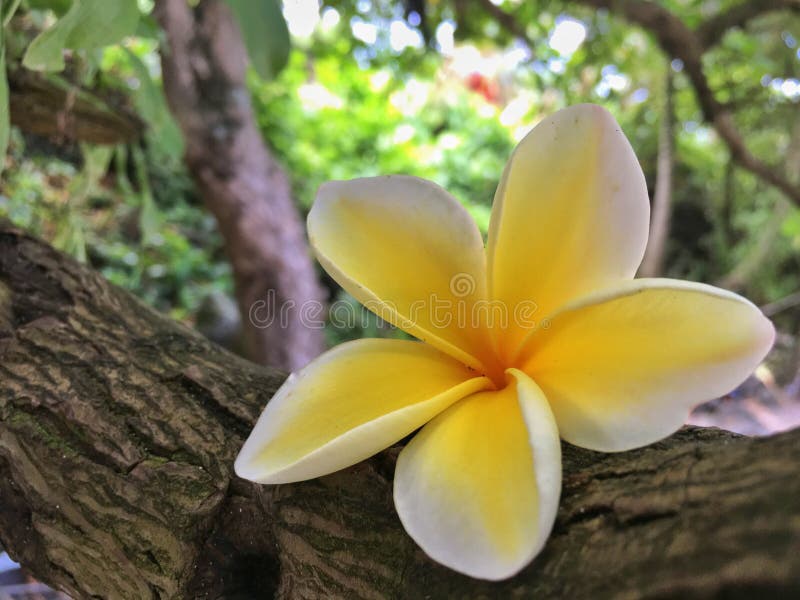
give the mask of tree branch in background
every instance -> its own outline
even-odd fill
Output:
[[[748,22],[767,13],[782,10],[791,10],[800,11],[800,0],[748,0],[736,5],[709,18],[695,30],[704,48],[708,49],[719,43],[727,31],[736,27],[741,28],[746,26]]]
[[[89,89],[71,81],[59,74],[44,74],[17,67],[8,69],[10,112],[11,123],[25,132],[61,141],[86,142],[97,144],[112,144],[133,143],[141,137],[145,128],[141,120],[122,98],[112,96],[106,91]]]
[[[783,297],[773,302],[760,306],[760,308],[764,315],[771,318],[776,315],[786,310],[800,306],[800,291],[798,291]]]
[[[532,47],[526,29],[525,25],[520,22],[514,15],[505,11],[501,7],[490,0],[479,0],[485,12],[495,19],[501,25],[513,35],[527,43],[529,47]]]
[[[652,204],[652,214],[650,222],[650,230],[645,254],[639,272],[641,277],[656,277],[661,275],[663,271],[666,247],[669,236],[672,207],[672,187],[674,156],[674,135],[673,76],[671,66],[667,63],[666,70],[664,97],[664,104],[659,134],[656,181]]]
[[[705,119],[712,126],[729,149],[733,158],[740,166],[781,191],[790,200],[800,207],[800,186],[794,185],[778,171],[755,157],[747,148],[734,123],[733,116],[729,108],[717,101],[705,75],[702,64],[703,53],[706,49],[700,35],[684,24],[682,20],[667,9],[650,0],[564,0],[565,4],[571,4],[606,10],[644,28],[653,35],[662,49],[669,57],[681,60],[692,86]],[[479,0],[484,9],[488,11],[492,0]],[[532,47],[528,36],[519,36]],[[493,9],[490,14],[497,14]],[[505,19],[499,22],[504,25]]]
[[[221,0],[201,0],[194,8],[184,0],[158,0],[154,13],[167,36],[161,53],[165,95],[186,139],[186,163],[200,193],[217,220],[234,274],[236,293],[251,357],[258,362],[290,370],[303,366],[323,350],[322,330],[306,327],[300,319],[300,307],[310,302],[321,303],[323,296],[313,265],[298,212],[294,205],[287,176],[265,144],[255,122],[246,83],[247,54],[238,28],[228,7]],[[293,306],[286,324],[281,323],[280,308]],[[253,306],[260,307],[253,315],[263,322],[255,323],[250,317]]]
[[[591,599],[613,597],[683,598],[795,596],[800,592],[800,502],[800,430],[764,439],[745,438],[717,430],[689,428],[657,444],[632,452],[600,454],[564,445],[564,484],[558,517],[547,547],[534,563],[509,581],[494,583],[467,578],[430,561],[403,530],[392,506],[392,482],[397,446],[355,466],[323,478],[296,484],[261,487],[233,476],[233,459],[261,410],[285,375],[244,361],[150,309],[82,265],[18,231],[0,226],[0,545],[39,578],[79,598],[161,599],[208,598],[556,598]]]
[[[646,0],[572,0],[573,3],[598,8],[605,8],[648,30],[656,39],[661,47],[670,57],[680,59],[694,90],[706,121],[712,125],[729,149],[734,160],[757,177],[782,191],[791,201],[800,206],[800,187],[793,185],[778,171],[762,162],[750,153],[736,128],[731,111],[716,100],[703,70],[702,59],[705,48],[699,35],[690,29],[675,15],[665,8]]]

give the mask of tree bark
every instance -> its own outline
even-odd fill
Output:
[[[518,576],[499,584],[472,580],[429,561],[404,532],[392,506],[391,485],[397,446],[353,467],[310,482],[263,487],[235,478],[232,461],[264,405],[285,377],[281,372],[247,363],[150,309],[89,270],[35,239],[7,227],[0,229],[0,544],[41,579],[79,598],[142,599],[193,598],[645,598],[784,597],[800,593],[800,431],[755,440],[716,430],[689,428],[648,448],[620,454],[599,454],[564,445],[564,488],[555,529],[543,553]]]
[[[292,201],[290,187],[285,173],[265,145],[255,122],[246,83],[247,54],[238,28],[230,11],[222,1],[202,0],[193,8],[184,0],[158,0],[154,14],[167,35],[161,55],[165,96],[186,138],[186,163],[200,193],[218,222],[235,278],[236,292],[250,356],[257,362],[291,370],[301,367],[321,352],[324,344],[321,329],[306,326],[301,318],[302,310],[310,310],[318,317],[322,312],[322,290],[317,280],[299,216]]]
[[[8,71],[10,114],[11,123],[26,132],[60,141],[81,142],[110,145],[134,142],[140,138],[144,130],[144,125],[123,97],[117,97],[110,93],[87,88],[56,75],[38,73],[16,66]]]

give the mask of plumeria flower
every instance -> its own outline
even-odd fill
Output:
[[[728,393],[758,365],[773,343],[774,327],[753,304],[736,294],[707,285],[666,279],[633,279],[644,253],[648,233],[649,205],[645,179],[631,147],[615,120],[600,106],[582,105],[565,109],[542,121],[515,149],[496,191],[487,246],[465,208],[438,186],[414,177],[390,176],[323,184],[308,219],[309,238],[322,266],[347,291],[376,313],[420,340],[365,339],[338,345],[289,378],[267,405],[235,463],[237,475],[257,482],[275,484],[316,478],[359,462],[420,429],[399,454],[394,481],[394,503],[405,530],[432,559],[465,574],[494,581],[512,576],[529,563],[543,547],[555,520],[561,487],[560,439],[585,448],[611,453],[655,442],[679,429],[693,404]]]

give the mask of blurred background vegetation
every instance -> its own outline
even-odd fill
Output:
[[[800,246],[800,211],[795,198],[742,164],[706,113],[695,83],[681,60],[665,53],[659,34],[595,2],[360,0],[356,2],[285,0],[282,12],[291,35],[291,47],[257,48],[258,21],[242,27],[255,67],[247,80],[258,128],[289,176],[296,206],[306,213],[318,186],[327,180],[392,173],[414,174],[438,182],[463,202],[486,232],[494,187],[513,146],[540,118],[578,101],[602,104],[615,115],[635,148],[654,193],[658,178],[669,179],[670,226],[658,272],[664,275],[725,285],[772,309],[780,330],[793,338],[800,327]],[[184,143],[162,92],[159,55],[160,30],[151,14],[152,2],[140,0],[138,25],[112,46],[66,52],[66,71],[47,69],[46,84],[67,89],[72,102],[84,93],[111,99],[136,121],[141,134],[103,144],[12,126],[0,193],[0,215],[88,264],[161,311],[194,325],[208,300],[231,297],[235,285],[214,219],[205,208],[182,161]],[[702,68],[715,102],[732,116],[737,132],[751,154],[795,187],[800,173],[800,17],[796,11],[763,8],[722,31],[702,53]],[[69,0],[23,0],[5,29],[14,122],[14,83],[24,65],[35,66],[24,53],[31,39],[68,12]],[[748,3],[724,0],[671,0],[657,3],[692,28]],[[368,335],[396,335],[374,318],[353,328],[327,327],[327,343]],[[329,300],[352,301],[326,279]],[[671,171],[658,173],[659,147],[667,156]]]
[[[628,13],[625,3],[492,0],[319,2],[315,0],[285,0],[281,11],[292,37],[282,41],[277,3],[267,25],[251,14],[240,21],[254,67],[247,79],[256,121],[265,140],[288,173],[296,206],[305,214],[319,185],[327,180],[392,173],[414,174],[438,182],[466,205],[485,233],[495,185],[513,146],[540,118],[578,101],[602,104],[616,116],[638,154],[653,194],[659,177],[668,183],[667,197],[672,222],[654,273],[725,285],[772,309],[780,330],[793,338],[800,323],[800,215],[797,183],[800,172],[800,21],[796,2],[743,2],[736,0],[669,0],[656,4],[707,39],[698,56],[717,111],[731,116],[739,138],[749,153],[794,189],[794,196],[747,167],[715,125],[692,75],[681,60],[670,55],[658,30]],[[24,66],[43,71],[46,85],[67,90],[65,104],[83,98],[100,112],[118,109],[135,125],[113,125],[120,139],[93,141],[26,126],[12,127],[0,193],[0,215],[54,244],[170,316],[191,324],[234,293],[232,274],[214,218],[206,211],[183,161],[184,141],[162,92],[159,53],[160,31],[149,0],[133,1],[139,14],[116,43],[86,49],[36,48],[40,32],[69,19],[71,0],[6,0],[4,13],[12,114],[25,112],[24,81]],[[353,327],[327,327],[329,344],[354,337],[396,334],[374,318]],[[326,279],[329,300],[352,301]],[[706,27],[745,8],[752,12]],[[659,173],[659,149],[669,168]],[[242,2],[228,2],[241,19]]]
[[[322,181],[401,172],[433,180],[457,196],[486,233],[494,189],[513,146],[544,116],[579,101],[601,104],[615,115],[634,147],[662,216],[655,237],[664,234],[648,273],[707,282],[737,290],[764,308],[781,332],[767,372],[760,377],[772,393],[797,398],[800,320],[800,4],[797,0],[605,0],[560,1],[552,0],[324,0],[224,0],[236,15],[251,62],[247,85],[258,130],[290,181],[295,207],[304,216]],[[0,115],[13,126],[0,126],[0,149],[9,138],[0,188],[0,216],[86,263],[160,311],[203,330],[237,350],[236,282],[220,230],[183,158],[187,144],[163,91],[160,52],[166,36],[153,12],[153,0],[5,0],[0,3],[9,87],[0,84]],[[399,333],[372,316],[352,326],[330,323],[325,332],[327,344],[364,336],[393,336]],[[356,302],[318,271],[328,301]]]

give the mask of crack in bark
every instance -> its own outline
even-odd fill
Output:
[[[543,553],[514,579],[496,583],[471,580],[430,561],[402,529],[392,504],[392,476],[399,445],[351,468],[309,482],[267,487],[236,479],[232,469],[233,458],[263,406],[283,381],[285,374],[248,364],[159,315],[39,241],[0,230],[0,283],[9,291],[13,311],[49,319],[54,326],[32,326],[30,320],[10,330],[0,346],[0,543],[40,578],[80,598],[352,598],[601,598],[609,597],[676,598],[800,593],[800,476],[800,431],[757,441],[714,430],[687,429],[648,448],[617,454],[598,454],[563,444],[564,486],[555,529]],[[49,279],[66,292],[57,298],[41,298],[48,285],[18,277]],[[23,295],[16,286],[41,292]]]

